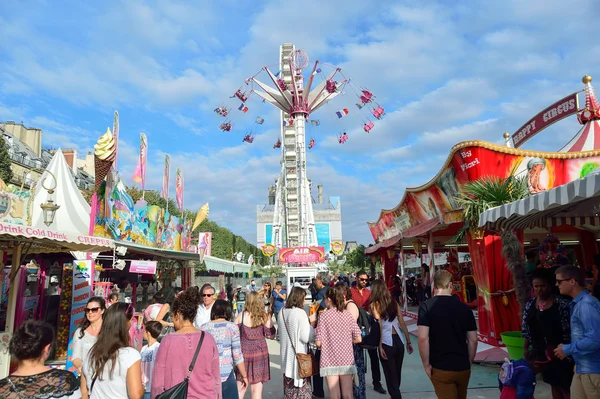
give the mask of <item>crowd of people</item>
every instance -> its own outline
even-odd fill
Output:
[[[332,399],[366,398],[366,354],[370,358],[373,389],[394,399],[401,398],[402,367],[405,355],[413,352],[412,342],[398,302],[385,282],[379,279],[372,280],[361,270],[351,282],[342,277],[332,282],[328,273],[318,273],[312,284],[313,302],[308,314],[305,310],[306,290],[297,285],[285,290],[281,281],[276,281],[274,289],[269,281],[259,288],[253,280],[247,287],[242,309],[234,312],[235,295],[218,295],[211,284],[176,291],[171,297],[159,291],[143,313],[145,346],[139,351],[133,347],[129,333],[134,315],[133,305],[114,298],[91,297],[85,308],[85,317],[72,338],[72,361],[80,378],[70,372],[46,367],[45,363],[54,341],[54,330],[42,322],[28,320],[14,333],[9,346],[11,354],[18,360],[18,368],[0,383],[0,397],[8,399],[19,398],[130,398],[135,399],[158,398],[187,381],[188,398],[243,398],[248,393],[252,399],[263,398],[263,385],[272,378],[282,378],[285,399],[306,399],[325,396],[324,383]],[[585,288],[585,273],[577,267],[565,266],[552,273],[545,269],[537,269],[530,275],[534,295],[522,312],[525,358],[511,361],[511,378],[501,377],[501,399],[512,389],[517,398],[532,398],[537,372],[552,386],[552,398],[600,398],[600,302]],[[465,399],[477,346],[477,328],[473,312],[452,294],[452,273],[442,270],[435,273],[433,280],[435,295],[420,305],[418,317],[418,346],[425,373],[430,379],[439,398]],[[267,339],[280,340],[281,366],[280,377],[272,375]],[[381,384],[380,365],[385,376],[386,391]],[[317,363],[302,362],[307,356]]]

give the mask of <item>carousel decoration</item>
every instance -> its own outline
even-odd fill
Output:
[[[276,254],[277,250],[277,247],[271,244],[266,244],[261,247],[261,250],[264,256],[270,257]]]
[[[539,247],[539,252],[540,262],[543,268],[549,269],[554,268],[558,266],[557,259],[559,256],[564,255],[564,247],[560,243],[559,239],[553,235],[549,230],[548,234]]]
[[[600,104],[597,99],[593,88],[591,84],[592,80],[592,76],[586,75],[581,79],[585,86],[584,90],[585,98],[585,106],[577,115],[578,120],[582,126],[580,130],[559,152],[575,152],[593,150],[600,148]]]

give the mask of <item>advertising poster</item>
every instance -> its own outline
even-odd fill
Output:
[[[130,264],[130,273],[149,274],[155,274],[157,267],[157,261],[148,261],[132,260]]]
[[[91,285],[94,265],[92,260],[75,260],[73,264],[72,302],[70,322],[69,333],[69,344],[68,348],[66,369],[72,372],[76,371],[72,363],[72,338],[75,331],[85,316],[85,307],[91,294]]]

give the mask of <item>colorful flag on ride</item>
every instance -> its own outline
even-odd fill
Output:
[[[256,118],[256,123],[262,125],[264,123],[264,119],[259,116],[259,117]]]
[[[337,110],[336,115],[339,117],[337,118],[341,118],[345,116],[349,113],[348,109],[343,109],[338,111]]]
[[[170,159],[169,155],[165,155],[165,164],[164,169],[163,182],[161,196],[163,198],[168,202],[169,190],[170,167]]]
[[[284,127],[287,126],[287,121],[284,120],[282,123]]]
[[[243,103],[238,107],[238,111],[239,110],[245,113],[249,110],[247,106],[246,107],[244,103]]]
[[[182,169],[178,168],[176,170],[176,200],[178,208],[183,212],[184,208],[184,181]]]
[[[148,145],[147,138],[144,133],[140,133],[140,151],[139,156],[138,163],[134,172],[133,181],[141,185],[142,191],[143,192],[145,188],[146,172],[147,153]]]
[[[311,124],[315,126],[319,126],[320,125],[320,121],[318,120],[311,120]]]
[[[356,105],[358,109],[362,109],[363,106],[365,106],[361,103],[356,103]]]

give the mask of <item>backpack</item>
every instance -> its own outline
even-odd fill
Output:
[[[527,367],[522,365],[515,367],[512,361],[506,358],[505,358],[500,370],[498,378],[500,383],[504,386],[508,386],[515,387],[517,386],[517,382],[515,380],[515,371],[519,369],[523,369]]]
[[[362,340],[359,346],[366,349],[375,349],[379,347],[381,331],[379,323],[371,314],[362,308],[357,306],[359,313],[357,321],[358,326],[361,330]],[[355,301],[348,301],[353,303]]]

